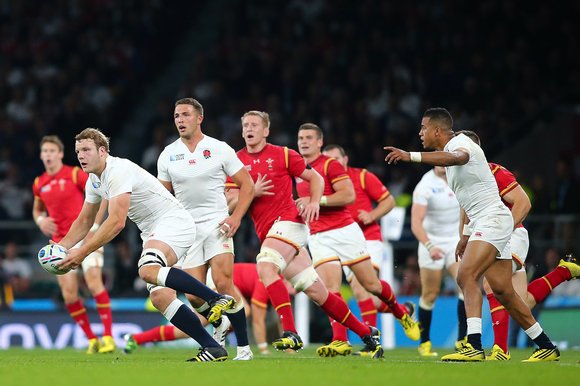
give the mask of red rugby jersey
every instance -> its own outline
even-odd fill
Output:
[[[337,207],[329,206],[321,206],[320,211],[319,219],[309,223],[311,235],[324,231],[341,228],[354,222],[349,210],[346,206]],[[324,179],[325,184],[323,195],[330,195],[335,192],[332,185],[339,181],[350,178],[343,166],[335,159],[322,154],[310,164]],[[300,197],[305,197],[310,196],[310,187],[308,182],[297,178],[297,192]]]
[[[514,189],[519,185],[515,177],[509,170],[502,166],[498,164],[492,163],[488,163],[496,181],[498,187],[499,193],[503,203],[511,210],[513,205],[507,202],[503,199],[504,195],[505,195]],[[524,227],[520,223],[517,227]]]
[[[360,226],[367,240],[377,240],[382,241],[382,236],[380,227],[377,221],[367,225],[363,224],[358,218],[358,211],[363,210],[369,212],[373,210],[372,202],[379,202],[390,196],[390,192],[383,184],[376,175],[366,169],[349,167],[348,166],[347,171],[353,183],[356,196],[355,202],[347,206],[353,218]]]
[[[67,233],[83,207],[85,185],[88,178],[88,174],[78,167],[64,165],[55,175],[49,175],[45,172],[34,180],[32,188],[35,197],[41,200],[45,206],[49,216],[53,218],[57,226],[57,232],[51,236],[55,242],[59,242]]]
[[[268,232],[276,220],[289,221],[303,223],[302,219],[299,215],[293,197],[292,177],[300,176],[306,168],[306,163],[302,156],[295,151],[287,148],[270,144],[266,145],[259,153],[249,153],[246,147],[237,152],[238,157],[246,167],[254,182],[258,179],[258,174],[265,175],[272,181],[273,187],[270,191],[275,194],[259,197],[254,199],[249,209],[258,237],[263,242]],[[225,186],[232,189],[237,187],[229,178]]]
[[[266,308],[269,302],[269,298],[265,287],[259,278],[256,267],[256,264],[252,263],[234,263],[234,271],[233,278],[234,284],[240,291],[245,298],[250,299],[252,302],[261,307]]]

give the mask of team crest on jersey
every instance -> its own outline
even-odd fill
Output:
[[[204,151],[203,149],[203,155],[205,159],[209,159],[211,157],[211,153],[209,149],[205,149]]]
[[[269,170],[273,170],[273,164],[274,160],[272,158],[268,158],[265,162],[268,164],[268,168]]]
[[[184,154],[178,154],[174,155],[170,155],[170,161],[175,161],[184,160]]]

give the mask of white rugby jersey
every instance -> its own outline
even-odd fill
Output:
[[[455,195],[444,179],[436,175],[433,169],[424,175],[415,188],[413,192],[413,203],[427,207],[426,215],[423,221],[423,227],[430,238],[444,239],[457,238],[459,234],[459,225],[460,207]]]
[[[219,216],[227,217],[228,209],[225,194],[225,184],[227,176],[232,176],[242,169],[244,165],[238,158],[235,152],[227,143],[205,135],[203,139],[198,143],[194,152],[190,152],[187,146],[179,139],[168,145],[161,153],[158,160],[158,179],[164,181],[171,182],[175,196],[184,206],[197,222],[215,218]]]
[[[472,220],[488,208],[496,210],[503,205],[500,198],[496,182],[492,174],[483,150],[474,142],[463,133],[452,138],[445,146],[444,151],[452,152],[457,149],[462,148],[468,151],[470,157],[468,163],[464,165],[451,166],[446,168],[447,177],[449,186],[454,192],[460,205],[465,211],[468,217]]]
[[[108,155],[106,161],[106,166],[100,178],[94,174],[89,174],[85,190],[85,201],[92,203],[99,203],[103,198],[109,200],[114,197],[127,192],[131,193],[130,205],[128,213],[129,219],[133,221],[143,233],[149,233],[157,220],[171,209],[184,210],[183,206],[179,203],[155,177],[138,165],[127,159],[115,157]]]

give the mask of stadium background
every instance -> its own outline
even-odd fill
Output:
[[[541,2],[483,0],[477,3],[414,1],[356,1],[293,0],[283,3],[251,0],[183,1],[156,1],[68,0],[30,1],[0,0],[0,250],[5,261],[6,245],[14,243],[33,269],[30,289],[17,295],[11,311],[3,309],[0,323],[28,322],[24,309],[47,307],[53,312],[63,312],[54,278],[40,271],[34,254],[46,241],[31,220],[31,183],[43,170],[37,144],[44,134],[58,134],[66,144],[66,162],[75,164],[73,136],[85,127],[99,127],[112,138],[112,153],[136,161],[155,174],[158,151],[176,136],[171,117],[174,99],[195,96],[205,107],[204,132],[224,140],[237,150],[242,146],[239,117],[250,108],[268,111],[272,119],[272,142],[295,147],[296,128],[305,121],[317,122],[325,131],[325,143],[339,143],[348,149],[353,166],[363,166],[378,174],[404,208],[410,205],[410,192],[427,167],[408,165],[386,168],[382,146],[388,144],[420,151],[417,130],[424,108],[445,105],[455,118],[456,129],[473,129],[480,135],[489,159],[511,168],[532,198],[533,210],[526,223],[530,233],[529,275],[541,275],[550,265],[550,249],[579,252],[580,240],[580,111],[579,107],[580,63],[577,21],[580,4],[566,1],[557,7]],[[130,227],[107,248],[106,281],[114,298],[141,300],[147,293],[134,285],[139,240],[135,227]],[[393,241],[396,286],[402,295],[417,296],[416,244],[406,223],[400,240]],[[579,286],[571,282],[549,300],[542,314],[551,333],[578,319]],[[236,238],[237,260],[252,261],[258,248],[251,224],[246,222]],[[315,341],[326,339],[317,323],[325,318],[310,319]],[[580,345],[577,328],[557,339]],[[435,330],[452,330],[453,322],[449,320]],[[444,293],[453,292],[447,283]],[[117,306],[126,309],[131,302]]]

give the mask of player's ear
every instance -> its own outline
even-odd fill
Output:
[[[267,137],[269,136],[270,129],[269,126],[267,127],[265,127],[264,132],[264,136]]]
[[[198,115],[198,124],[201,124],[203,122],[204,116],[202,115]]]

